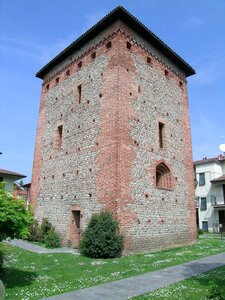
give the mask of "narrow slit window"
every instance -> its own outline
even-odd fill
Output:
[[[159,122],[159,145],[160,148],[164,148],[165,144],[164,146],[165,142],[165,125],[163,123]]]
[[[58,126],[57,133],[58,133],[57,136],[57,145],[58,147],[56,148],[61,149],[62,144],[62,140],[63,126],[61,125],[62,126]]]
[[[81,68],[82,66],[82,62],[81,60],[78,64],[78,68]]]
[[[69,76],[70,74],[70,70],[69,68],[66,72],[66,76]]]
[[[58,76],[55,80],[56,84],[60,83],[59,82],[59,78]]]
[[[82,85],[80,85],[76,88],[78,89],[78,102],[81,103],[82,87]]]

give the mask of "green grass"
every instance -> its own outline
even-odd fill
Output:
[[[181,247],[153,253],[134,255],[113,259],[101,260],[86,258],[79,255],[67,254],[38,254],[24,250],[1,243],[0,248],[6,255],[7,259],[5,266],[4,273],[0,276],[6,287],[6,299],[24,299],[37,299],[69,291],[83,288],[124,278],[135,275],[141,274],[179,264],[225,251],[225,240],[213,239],[204,236],[199,239],[197,244],[190,246]]]
[[[157,290],[150,293],[147,293],[143,295],[131,298],[134,300],[160,300],[164,299],[171,300],[201,300],[212,299],[216,300],[225,299],[225,266],[216,269],[212,271],[205,273],[199,275],[180,282],[171,285],[166,288],[162,288]],[[211,294],[214,296],[210,298]],[[213,290],[215,291],[213,294]]]

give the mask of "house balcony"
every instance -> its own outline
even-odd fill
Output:
[[[224,208],[225,210],[225,199],[223,195],[212,195],[211,198],[211,205],[215,208]]]

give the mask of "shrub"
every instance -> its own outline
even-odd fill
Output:
[[[32,214],[28,211],[27,211],[23,200],[14,199],[9,192],[5,190],[5,184],[0,181],[0,242],[8,237],[13,238],[23,238],[29,235],[28,227],[32,223],[33,219]]]
[[[45,242],[45,246],[48,248],[56,248],[61,246],[61,241],[59,236],[55,231],[53,228],[51,231],[49,231],[45,237],[44,242]]]
[[[93,214],[89,223],[81,239],[79,248],[81,253],[86,256],[94,258],[110,258],[115,257],[121,254],[123,247],[123,240],[124,240],[123,236],[119,234],[119,226],[118,221],[114,220],[111,213],[107,212],[102,212],[99,214]]]
[[[29,229],[29,233],[28,240],[31,241],[35,241],[39,242],[41,240],[40,235],[40,227],[37,220],[33,220],[35,221],[30,225]]]
[[[203,234],[203,230],[202,230],[198,228],[198,235],[202,235]]]
[[[45,238],[52,229],[53,231],[53,227],[52,225],[48,220],[47,218],[43,218],[42,221],[40,228],[40,242],[44,242],[45,240]]]
[[[44,243],[46,247],[51,248],[60,247],[61,245],[61,241],[59,236],[55,230],[53,226],[48,220],[47,218],[43,218],[42,221],[42,222],[40,226],[37,220],[36,220],[32,223],[29,229],[29,234],[30,232],[28,239],[29,241],[33,241],[37,242]]]

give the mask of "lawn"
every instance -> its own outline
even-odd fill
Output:
[[[0,248],[6,254],[7,260],[3,274],[1,274],[1,278],[6,286],[6,299],[28,299],[26,300],[38,299],[52,295],[96,285],[102,283],[113,281],[131,276],[141,274],[190,261],[225,251],[225,240],[215,239],[203,236],[199,240],[197,244],[190,246],[180,247],[154,253],[148,253],[136,255],[132,255],[115,259],[100,260],[87,258],[78,255],[70,254],[38,254],[5,244],[1,243]]]
[[[150,293],[147,293],[143,295],[131,298],[134,300],[154,300],[159,299],[176,300],[201,300],[212,299],[216,300],[225,299],[225,266],[220,268],[219,268],[209,272],[205,273],[199,275],[180,282],[171,285],[166,288],[162,288],[157,290]]]

